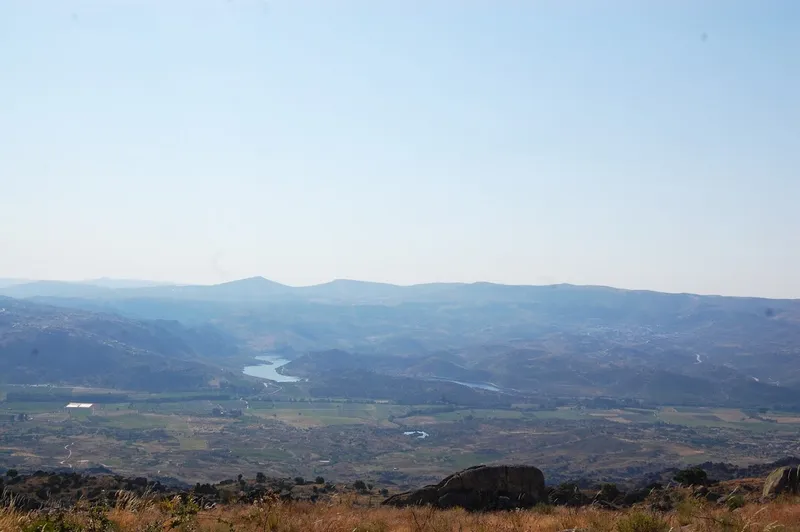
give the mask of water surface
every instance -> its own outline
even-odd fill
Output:
[[[243,373],[250,376],[271,380],[277,382],[299,382],[302,378],[280,374],[277,370],[281,367],[289,363],[291,361],[277,356],[259,356],[255,358],[270,363],[266,364],[248,366],[243,369]]]

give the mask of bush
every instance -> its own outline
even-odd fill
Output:
[[[297,476],[299,477],[295,477],[294,480],[295,484],[300,485],[302,485],[301,486],[305,484],[305,481],[303,477]]]
[[[667,532],[671,529],[667,522],[655,515],[641,512],[635,512],[620,519],[617,524],[617,530],[620,532]]]
[[[612,503],[619,497],[623,495],[616,485],[617,484],[610,483],[606,483],[601,485],[598,493],[596,499],[607,502]]]
[[[256,482],[260,484],[262,484],[266,482],[266,477],[263,472],[258,472],[256,475]]]
[[[680,525],[683,526],[691,524],[695,517],[697,515],[701,513],[703,509],[703,503],[698,499],[690,497],[686,497],[675,506],[677,517]]]
[[[586,502],[587,498],[581,491],[577,483],[571,482],[565,482],[551,489],[549,495],[550,502],[555,505],[570,506],[581,506]]]
[[[740,494],[736,494],[728,498],[725,502],[728,509],[732,511],[733,510],[740,508],[744,506],[746,502],[744,497]]]
[[[708,477],[706,472],[699,467],[692,467],[680,471],[675,475],[674,480],[684,486],[702,486],[708,484]]]
[[[358,491],[366,491],[367,487],[364,481],[360,480],[358,480],[353,483],[353,488]]]
[[[325,482],[324,478],[321,476],[317,476],[315,479],[315,483],[318,484],[324,484]]]
[[[43,531],[64,532],[83,532],[84,529],[79,524],[69,521],[67,516],[60,512],[54,515],[39,517],[22,526],[21,530],[24,532],[39,532]]]

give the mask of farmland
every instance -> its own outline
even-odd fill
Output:
[[[0,402],[0,450],[8,466],[31,470],[69,468],[81,470],[108,469],[125,474],[211,482],[259,471],[275,476],[324,476],[343,480],[365,478],[375,483],[405,487],[438,478],[453,470],[482,463],[522,462],[540,465],[554,481],[582,476],[590,469],[598,479],[622,479],[668,466],[709,461],[734,461],[740,463],[770,460],[800,452],[797,441],[800,421],[796,414],[779,412],[747,412],[738,409],[669,407],[592,409],[577,405],[546,409],[537,404],[517,403],[505,408],[471,408],[454,405],[406,405],[382,401],[322,399],[303,396],[301,385],[280,396],[233,397],[222,394],[198,399],[196,394],[131,394],[125,402],[96,403],[93,412],[66,412],[64,403],[42,400]],[[60,394],[101,396],[104,390],[60,389]],[[43,399],[46,392],[37,388],[25,388],[30,398]],[[4,397],[19,397],[19,389],[5,387]]]

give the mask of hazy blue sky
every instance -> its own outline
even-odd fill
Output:
[[[401,283],[484,280],[511,283],[588,283],[671,291],[800,297],[800,1],[638,1],[390,1],[4,0],[0,3],[0,277],[75,279],[107,276],[211,283],[259,274],[287,284],[309,284],[342,277]]]

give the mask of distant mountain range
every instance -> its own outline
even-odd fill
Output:
[[[103,278],[81,281],[26,280],[22,279],[0,278],[0,294],[12,297],[34,297],[40,295],[63,297],[98,297],[106,294],[106,290],[129,289],[135,289],[173,286],[169,283],[143,280]]]
[[[593,301],[611,303],[621,298],[642,301],[649,299],[656,303],[686,301],[695,298],[760,302],[780,306],[800,304],[800,300],[756,298],[663,293],[643,290],[628,290],[602,286],[583,286],[567,284],[545,285],[507,285],[484,282],[470,283],[434,283],[403,286],[390,284],[340,279],[319,285],[296,287],[286,285],[260,277],[254,277],[213,285],[183,285],[140,280],[125,280],[104,278],[79,282],[55,281],[31,281],[0,279],[0,295],[19,298],[50,297],[106,298],[110,299],[137,298],[189,299],[211,301],[253,301],[288,300],[330,302],[351,302],[365,304],[395,304],[407,302],[467,301],[510,302],[557,300],[568,305],[588,298]]]
[[[341,280],[309,287],[291,287],[259,277],[213,285],[130,286],[130,282],[97,284],[41,281],[0,286],[0,294],[24,300],[25,304],[51,305],[91,313],[93,321],[104,322],[110,314],[129,323],[122,328],[136,333],[124,339],[92,336],[90,341],[115,346],[114,354],[131,353],[139,349],[172,359],[188,360],[185,353],[196,353],[201,364],[211,352],[235,351],[244,357],[276,352],[299,361],[293,367],[317,379],[329,379],[337,370],[382,373],[393,378],[445,379],[495,383],[507,389],[565,395],[631,397],[670,403],[755,405],[767,401],[774,405],[794,404],[791,399],[800,389],[800,300],[706,296],[571,285],[515,286],[486,283],[439,283],[408,286]],[[192,346],[190,352],[166,338],[154,348],[148,337],[163,338],[165,322],[175,324],[165,331]],[[49,327],[73,328],[78,338],[90,339],[83,324],[77,328],[72,321],[45,321]],[[340,353],[320,358],[304,356],[313,352]],[[27,325],[29,339],[33,335],[37,326]]]

